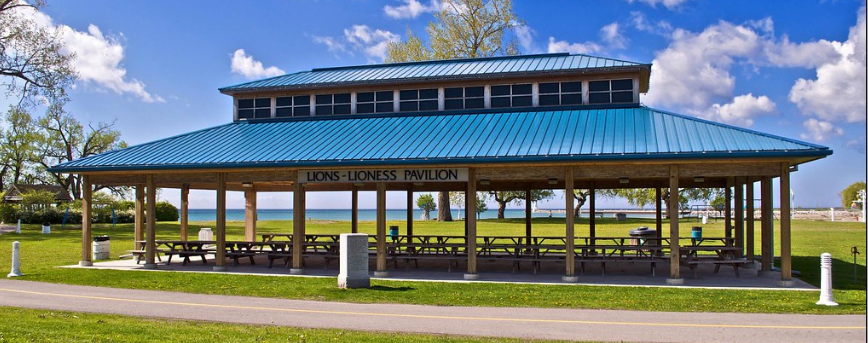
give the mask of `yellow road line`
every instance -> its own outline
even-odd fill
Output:
[[[240,309],[285,312],[328,314],[362,316],[393,317],[427,319],[467,320],[484,321],[513,322],[548,323],[611,325],[649,326],[672,327],[721,328],[783,329],[840,330],[866,329],[866,326],[797,326],[775,325],[725,324],[662,323],[644,322],[625,322],[603,321],[544,319],[501,318],[489,317],[451,316],[383,313],[376,313],[341,311],[296,309],[231,305],[226,305],[147,300],[65,294],[18,290],[0,288],[0,291],[29,294],[61,297],[124,302],[169,305],[229,309]]]

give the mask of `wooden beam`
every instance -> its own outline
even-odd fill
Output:
[[[591,183],[589,190],[589,233],[590,237],[596,237],[596,225],[595,227],[596,219],[596,201],[595,203],[596,195],[596,183]],[[595,240],[592,240],[592,245],[595,245]]]
[[[670,167],[670,180],[669,184],[670,192],[668,208],[669,212],[670,230],[670,279],[680,279],[680,264],[679,219],[679,184],[678,186],[679,168],[676,164]]]
[[[655,218],[656,238],[662,238],[662,193],[663,189],[660,187],[655,187]]]
[[[376,233],[377,237],[376,241],[377,245],[376,258],[376,273],[375,275],[383,277],[388,276],[386,256],[387,255],[386,246],[386,184],[381,182],[377,183],[376,196]]]
[[[82,253],[79,265],[82,266],[92,266],[92,192],[93,188],[90,179],[87,175],[83,175],[81,183],[82,191]]]
[[[358,187],[354,185],[351,194],[351,212],[352,210],[351,217],[351,233],[358,233]]]
[[[407,196],[407,230],[406,234],[408,238],[407,239],[407,243],[412,243],[413,232],[414,218],[414,195],[413,184],[408,185]]]
[[[527,243],[529,244],[532,236],[532,212],[531,193],[531,189],[527,188],[525,191],[526,195],[525,208],[525,238]]]
[[[181,188],[180,194],[181,198],[180,221],[180,237],[182,241],[187,241],[189,236],[188,228],[189,210],[189,184],[184,184]]]
[[[135,212],[134,221],[135,241],[145,241],[145,184],[139,184],[135,186]],[[134,250],[144,250],[145,243],[138,243],[134,244]]]
[[[245,241],[252,242],[256,241],[257,204],[257,191],[251,187],[245,189]]]
[[[226,230],[226,200],[225,173],[217,173],[216,209],[216,245],[215,262],[214,271],[224,271],[227,269],[225,263],[225,252]]]
[[[305,232],[304,199],[305,186],[300,183],[295,183],[293,189],[293,237],[292,242],[293,246],[292,255],[292,267],[291,274],[303,274],[303,245]]]
[[[146,222],[146,248],[146,261],[144,269],[152,269],[156,268],[155,260],[156,254],[156,189],[153,176],[149,174],[146,178],[146,193],[147,199],[146,204],[147,208],[146,213],[147,217]]]
[[[761,178],[761,271],[772,271],[772,266],[773,254],[772,249],[773,219],[772,178],[767,176]]]
[[[566,251],[565,260],[565,281],[574,281],[575,275],[575,230],[574,226],[575,218],[573,214],[574,206],[574,192],[573,167],[565,167],[565,211],[566,215],[565,222],[565,247]]]
[[[786,282],[792,279],[791,239],[791,218],[790,187],[790,178],[789,163],[785,162],[780,164],[780,177],[779,181],[780,201],[780,248],[781,280]]]
[[[744,177],[740,177],[735,180],[734,202],[735,208],[735,245],[743,250],[744,248],[744,225],[745,221],[744,214]]]
[[[732,185],[731,178],[728,178],[724,193],[725,199],[724,209],[725,213],[725,238],[732,238],[732,191],[731,187]]]
[[[752,264],[755,257],[755,226],[754,191],[754,181],[748,181],[746,185],[746,209],[745,246],[745,256]]]
[[[477,276],[477,260],[476,256],[477,248],[476,205],[475,199],[477,190],[476,181],[476,172],[474,168],[469,168],[469,181],[468,181],[465,195],[466,211],[467,216],[465,217],[466,229],[467,273],[464,278],[475,279]]]

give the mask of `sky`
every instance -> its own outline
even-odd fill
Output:
[[[835,151],[831,157],[802,165],[791,177],[794,206],[813,207],[840,206],[839,190],[866,177],[866,45],[865,2],[852,0],[776,1],[645,0],[577,1],[514,1],[514,11],[524,22],[512,35],[524,53],[571,52],[652,64],[650,92],[642,95],[642,102],[649,106],[826,146]],[[130,146],[232,121],[232,98],[219,93],[217,88],[261,78],[321,67],[382,63],[388,42],[402,39],[409,30],[425,38],[424,29],[441,4],[436,0],[215,1],[111,1],[106,0],[50,1],[36,16],[40,24],[61,27],[66,52],[75,52],[78,77],[67,109],[83,123],[113,122]],[[316,193],[308,195],[308,208],[350,208],[349,193]],[[290,208],[293,202],[290,193],[271,193],[258,195],[259,208]],[[215,208],[215,192],[192,191],[191,208]],[[388,208],[406,208],[404,194],[388,194]],[[623,199],[600,199],[598,208],[628,207]],[[228,208],[243,208],[242,193],[229,192]],[[360,196],[360,208],[374,208],[375,197],[372,191]],[[537,205],[541,208],[561,208],[562,194]],[[160,197],[176,204],[179,200],[178,190],[164,189]]]

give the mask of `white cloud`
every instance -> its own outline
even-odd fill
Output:
[[[603,48],[598,44],[593,42],[577,43],[570,43],[566,41],[556,41],[554,37],[549,37],[548,48],[548,53],[567,52],[577,54],[582,54],[593,53],[601,50]]]
[[[441,7],[439,0],[431,0],[427,6],[416,0],[402,0],[404,5],[396,6],[385,5],[383,9],[386,15],[395,19],[406,19],[415,18],[424,13],[430,13],[439,11]]]
[[[833,124],[825,121],[820,121],[814,118],[810,118],[803,123],[803,125],[808,132],[800,135],[801,139],[818,142],[822,142],[835,136],[843,136],[843,129],[835,127]]]
[[[811,80],[801,79],[796,81],[789,94],[789,99],[805,114],[815,115],[825,121],[845,121],[851,123],[866,121],[866,26],[865,7],[859,10],[857,24],[850,29],[848,40],[842,43],[831,42],[838,54],[838,58],[818,66],[816,79]]]
[[[326,45],[329,52],[338,53],[346,51],[346,47],[344,43],[340,42],[339,40],[332,37],[324,36],[326,37],[318,36],[313,37],[314,42]]]
[[[863,154],[867,153],[866,152],[866,137],[867,136],[863,135],[862,136],[855,139],[850,140],[845,143],[845,147],[846,147],[853,150]]]
[[[631,22],[633,26],[638,30],[655,34],[660,35],[666,36],[670,35],[673,29],[670,23],[664,20],[662,20],[655,22],[649,22],[645,16],[642,12],[634,11],[631,14]]]
[[[524,52],[535,53],[541,52],[537,48],[534,43],[534,36],[536,35],[536,31],[527,25],[516,26],[515,31],[518,41]]]
[[[762,96],[756,97],[750,93],[736,97],[730,102],[722,105],[718,104],[713,104],[707,111],[701,112],[694,112],[693,114],[700,117],[719,122],[746,127],[752,126],[754,122],[754,118],[760,115],[771,113],[775,110],[776,104],[766,96]]]
[[[631,3],[636,2],[640,2],[645,3],[653,7],[656,7],[656,5],[661,4],[667,8],[667,9],[671,9],[675,8],[690,0],[627,0]]]
[[[400,41],[400,36],[388,31],[377,29],[372,29],[365,25],[353,25],[352,27],[344,30],[344,38],[357,49],[361,51],[370,58],[375,58],[379,61],[385,60],[389,42],[396,42]]]
[[[274,66],[272,66],[265,68],[261,62],[254,60],[252,56],[248,56],[243,49],[237,49],[233,54],[231,58],[231,71],[250,79],[279,76],[285,74],[284,71]]]
[[[128,78],[126,69],[122,65],[125,55],[125,48],[117,37],[104,35],[97,25],[90,24],[86,32],[78,31],[66,25],[54,23],[48,15],[30,8],[19,8],[20,14],[28,19],[32,20],[35,25],[42,27],[53,27],[57,29],[64,46],[61,52],[67,54],[75,54],[76,58],[72,62],[72,66],[77,71],[79,81],[97,86],[98,88],[110,90],[118,94],[129,94],[137,97],[145,102],[166,102],[162,97],[148,92],[144,83],[134,78]]]
[[[617,49],[621,49],[625,48],[628,42],[627,38],[621,34],[620,28],[618,22],[614,22],[605,26],[600,29],[600,35],[603,41],[607,43],[610,48]]]

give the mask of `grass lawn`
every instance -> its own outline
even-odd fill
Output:
[[[183,337],[191,341],[224,342],[323,342],[328,341],[353,342],[529,342],[527,339],[478,338],[458,336],[375,332],[329,329],[313,329],[257,325],[246,325],[177,320],[140,318],[136,317],[57,311],[26,309],[10,307],[0,307],[0,342],[131,342],[145,342],[178,341]]]
[[[8,234],[0,236],[0,270],[10,270],[10,241],[22,241],[22,270],[26,275],[20,279],[60,283],[201,293],[371,303],[398,303],[443,305],[572,308],[676,311],[853,314],[866,313],[865,268],[865,255],[859,255],[857,281],[853,283],[853,267],[850,246],[858,246],[860,251],[865,251],[866,231],[863,223],[793,221],[793,267],[802,273],[801,279],[819,285],[819,255],[826,251],[834,256],[834,277],[835,297],[841,307],[817,307],[818,292],[786,291],[727,290],[620,287],[467,283],[407,282],[374,280],[371,289],[342,290],[335,288],[335,278],[304,278],[187,273],[146,273],[142,272],[55,268],[59,266],[76,264],[80,258],[81,233],[78,227],[52,227],[52,235],[42,235],[39,227],[27,226],[20,235]],[[117,257],[133,247],[132,225],[119,225],[115,228],[105,225],[96,225],[94,235],[107,234],[111,236],[112,257]],[[523,219],[501,220],[480,220],[478,226],[478,235],[524,235]],[[653,220],[629,219],[626,223],[605,219],[598,221],[597,236],[625,236],[628,230],[641,225],[653,227]],[[440,223],[434,222],[415,222],[415,234],[463,234],[463,222]],[[563,235],[563,218],[534,218],[534,235]],[[312,221],[307,224],[308,233],[338,233],[349,231],[349,222]],[[291,232],[291,221],[260,221],[257,232]],[[157,239],[178,239],[178,223],[158,223]],[[243,222],[229,222],[227,230],[228,239],[243,239]],[[723,223],[719,221],[704,226],[704,236],[723,236]],[[361,222],[359,231],[374,234],[375,222]],[[588,235],[587,219],[582,219],[577,227],[577,235]],[[194,236],[200,227],[214,227],[214,222],[191,224],[190,232]],[[404,229],[404,222],[389,222],[388,225],[397,225]],[[686,228],[696,223],[683,223]]]

